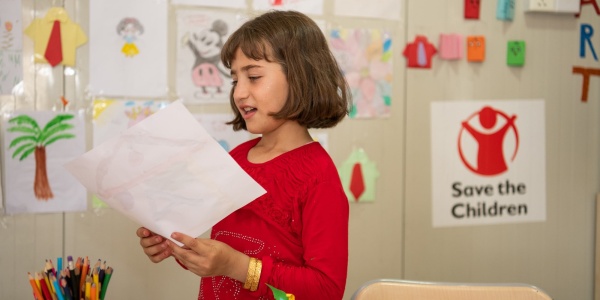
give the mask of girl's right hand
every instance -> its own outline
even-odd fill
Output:
[[[141,227],[137,229],[136,234],[140,239],[140,244],[142,247],[144,252],[149,258],[153,263],[158,263],[162,261],[172,255],[171,247],[169,247],[169,240],[163,237],[152,232],[145,227]]]

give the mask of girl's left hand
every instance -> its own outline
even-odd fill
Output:
[[[200,276],[218,276],[222,275],[230,277],[243,282],[245,281],[249,260],[248,256],[232,248],[228,245],[222,242],[210,239],[194,238],[179,232],[174,232],[171,236],[174,240],[178,241],[184,245],[182,248],[174,243],[170,243],[172,250],[172,255],[184,266],[192,272]]]

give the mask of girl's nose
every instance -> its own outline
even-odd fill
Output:
[[[236,103],[238,103],[248,97],[248,91],[246,83],[245,85],[242,80],[238,80],[236,84],[233,88],[233,97]]]

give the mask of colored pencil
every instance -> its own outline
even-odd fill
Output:
[[[89,265],[89,260],[87,256],[86,256],[82,266],[80,282],[80,288],[81,292],[85,291],[86,289],[85,285],[86,283],[86,279],[88,271]]]
[[[62,257],[58,257],[57,260],[57,269],[59,273],[62,269],[63,271],[63,259]]]
[[[78,257],[75,263],[72,256],[68,256],[63,268],[63,263],[62,258],[58,257],[60,268],[57,270],[50,259],[46,259],[44,267],[40,272],[35,272],[34,276],[32,272],[28,272],[28,277],[32,289],[32,293],[35,300],[97,300],[104,299],[113,272],[113,268],[106,265],[106,261],[99,260],[91,267],[89,257]],[[81,280],[85,281],[81,287]]]
[[[113,268],[109,266],[109,267],[106,268],[104,279],[102,283],[102,286],[99,300],[103,300],[105,299],[105,295],[113,272]]]
[[[97,300],[97,287],[96,283],[92,283],[91,285],[90,292],[90,299],[93,300]]]
[[[86,276],[85,291],[85,299],[91,299],[91,286],[93,282],[93,279],[90,277],[92,276]]]
[[[42,294],[44,295],[44,299],[49,300],[53,299],[51,295],[45,280],[41,275],[36,272],[36,278],[39,282],[41,287]]]
[[[63,293],[59,285],[59,283],[55,276],[53,275],[51,275],[50,280],[55,289],[55,293],[58,300],[65,300]]]
[[[43,273],[42,276],[45,282],[50,293],[51,299],[53,300],[57,300],[56,293],[55,295],[54,287],[49,278],[47,273]]]
[[[44,298],[40,289],[36,283],[36,281],[33,277],[29,271],[28,273],[29,281],[32,287],[33,292],[36,299],[40,300],[44,300]]]
[[[72,300],[74,299],[72,293],[72,292],[68,284],[68,282],[64,277],[62,278],[61,279],[61,285],[64,291],[66,300]]]

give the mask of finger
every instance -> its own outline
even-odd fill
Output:
[[[171,238],[181,243],[186,247],[190,249],[194,249],[196,248],[198,244],[198,240],[185,234],[177,232],[173,232],[175,233],[172,233]]]
[[[159,235],[155,235],[150,237],[142,238],[140,240],[140,245],[144,248],[146,248],[154,246],[165,242],[167,240],[166,239]]]
[[[147,237],[149,235],[149,231],[145,228],[143,227],[141,227],[136,230],[136,235],[141,238]]]
[[[143,250],[146,255],[150,257],[158,257],[166,255],[170,255],[171,251],[171,250],[168,246],[167,242],[165,240],[165,242],[149,246],[150,247],[144,247]],[[166,251],[169,254],[164,254],[162,253]]]
[[[152,256],[149,255],[150,260],[155,263],[161,262],[163,260],[169,257],[172,253],[170,248],[166,248],[166,249]]]

